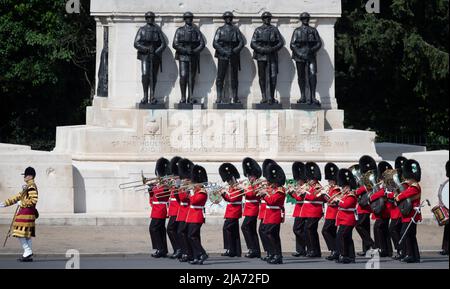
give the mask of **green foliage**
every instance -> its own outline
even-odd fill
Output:
[[[448,147],[448,83],[449,69],[448,40],[448,0],[401,0],[381,1],[382,7],[380,14],[369,14],[364,10],[366,0],[343,0],[343,15],[336,25],[336,69],[337,95],[340,105],[346,112],[346,125],[353,128],[376,130],[380,141],[393,141],[392,136],[400,137],[406,142],[427,145],[431,148]],[[355,106],[357,102],[365,105]]]
[[[65,10],[66,0],[1,0],[0,11],[0,93],[2,105],[0,109],[0,142],[6,142],[22,144],[31,144],[34,149],[52,149],[54,145],[55,129],[57,125],[80,124],[84,122],[84,108],[90,99],[92,94],[95,65],[95,23],[89,15],[89,0],[81,1],[83,9],[81,14],[68,15]]]

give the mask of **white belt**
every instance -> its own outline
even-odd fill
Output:
[[[257,203],[260,201],[256,200],[245,200],[245,203]]]
[[[183,206],[188,206],[189,204],[188,203],[180,202],[180,205]]]
[[[236,205],[242,205],[242,202],[230,202],[227,204]]]
[[[324,202],[316,201],[305,201],[302,203],[307,204],[317,204],[322,205],[323,203]]]
[[[281,207],[277,206],[271,206],[267,205],[266,208],[269,209],[277,210],[281,210]]]
[[[170,198],[170,201],[175,202],[173,201],[177,201],[177,199],[175,198]]]
[[[351,209],[342,208],[337,209],[340,211],[353,212],[357,211],[355,210],[357,209],[349,208]]]
[[[169,203],[167,202],[163,202],[155,201],[151,203],[154,204],[162,204],[166,205]]]
[[[204,209],[204,206],[199,206],[191,205],[190,208],[193,209]]]
[[[296,204],[304,204],[306,202],[302,201],[297,201]]]

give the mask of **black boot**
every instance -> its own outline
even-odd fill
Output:
[[[330,254],[327,258],[326,256],[326,260],[332,261],[335,260],[339,259],[339,254],[337,252],[333,251],[332,250],[331,256]]]
[[[259,258],[261,257],[261,253],[257,251],[250,250],[245,256],[247,258]]]
[[[283,264],[283,259],[282,255],[274,255],[273,258],[268,261],[269,264]]]
[[[172,259],[179,259],[182,255],[182,253],[180,249],[176,250],[170,257]]]
[[[226,257],[230,256],[230,252],[231,251],[227,250],[225,252],[220,255]]]
[[[272,256],[274,255],[267,254],[267,256],[261,258],[262,260],[267,262],[274,257]]]

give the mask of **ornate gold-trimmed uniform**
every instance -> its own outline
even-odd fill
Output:
[[[14,219],[13,226],[13,232],[12,236],[19,238],[28,238],[35,237],[35,222],[37,215],[36,205],[38,201],[38,192],[37,187],[34,180],[29,180],[21,192],[5,201],[4,203],[6,207],[16,204],[20,201],[20,207]]]

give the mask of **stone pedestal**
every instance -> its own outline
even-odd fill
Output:
[[[152,104],[148,103],[147,104],[137,103],[136,106],[137,109],[152,110],[156,110],[167,109],[166,105],[163,103]]]
[[[241,103],[215,103],[213,107],[214,109],[221,110],[240,110],[245,109],[243,104]]]
[[[306,104],[294,103],[296,104],[291,104],[291,109],[300,110],[322,110],[321,105],[313,104]]]

